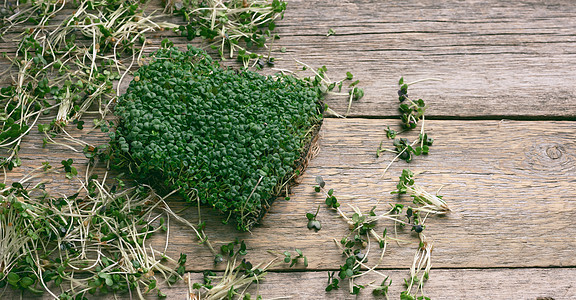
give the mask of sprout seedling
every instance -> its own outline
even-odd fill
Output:
[[[286,263],[290,263],[289,267],[293,267],[295,265],[300,261],[298,260],[302,260],[303,262],[304,267],[308,267],[308,261],[307,257],[303,255],[303,252],[299,249],[295,249],[295,251],[297,255],[292,257],[292,253],[288,251],[284,251],[283,253],[284,257],[283,262]]]
[[[206,1],[186,1],[182,2],[166,1],[166,11],[174,14],[183,16],[187,24],[178,26],[176,31],[189,40],[199,37],[210,42],[209,46],[217,51],[222,59],[235,57],[247,68],[253,60],[255,65],[260,61],[273,62],[269,59],[263,59],[263,56],[248,50],[254,48],[272,47],[266,45],[267,39],[272,38],[272,42],[276,37],[273,33],[277,20],[283,18],[286,7],[286,2],[280,0],[266,1],[262,0],[222,1],[210,0]]]
[[[246,244],[242,241],[235,240],[235,241],[222,246],[223,253],[227,258],[226,269],[222,275],[218,275],[210,271],[204,272],[204,283],[190,283],[189,290],[197,290],[198,298],[210,300],[232,299],[236,296],[240,299],[250,299],[250,295],[246,290],[254,283],[258,284],[264,277],[267,273],[267,270],[274,266],[279,266],[274,263],[275,259],[266,264],[262,264],[254,265],[245,258],[239,259],[247,254],[247,250]],[[233,249],[240,244],[239,250]],[[293,259],[298,260],[300,257]]]
[[[316,232],[320,230],[322,227],[320,221],[319,222],[316,218],[318,214],[320,207],[319,205],[318,207],[315,214],[310,213],[306,213],[306,218],[308,219],[307,228],[310,230],[315,230]]]
[[[383,148],[381,143],[377,150],[377,157],[380,157],[381,153],[386,152],[391,152],[396,155],[389,163],[382,174],[382,178],[395,160],[401,159],[407,162],[411,162],[414,156],[427,155],[433,143],[433,139],[429,137],[425,130],[425,112],[427,107],[425,101],[421,99],[415,100],[411,100],[408,96],[408,87],[417,83],[430,80],[440,80],[433,78],[428,78],[409,83],[405,83],[402,76],[397,84],[399,84],[398,97],[400,103],[399,108],[403,131],[400,132],[390,129],[388,125],[385,130],[387,138],[393,140],[394,149],[389,149]],[[419,138],[411,142],[406,138],[397,138],[399,134],[416,128],[419,122],[421,124]]]
[[[326,183],[321,176],[316,176],[314,188],[316,192],[323,192],[326,197],[328,206],[337,211],[339,216],[348,224],[350,232],[340,240],[333,240],[346,258],[338,273],[338,279],[333,278],[334,274],[330,274],[326,291],[330,291],[339,288],[340,281],[344,280],[348,281],[350,293],[357,294],[368,286],[355,283],[356,279],[370,272],[373,272],[385,278],[379,286],[374,287],[373,294],[387,297],[388,289],[391,284],[388,277],[377,270],[384,257],[389,241],[412,243],[408,241],[389,236],[385,227],[381,236],[376,231],[378,222],[382,220],[393,221],[395,234],[397,237],[396,225],[409,227],[411,232],[418,236],[418,249],[411,270],[411,279],[406,281],[407,290],[403,292],[404,297],[414,297],[410,299],[427,299],[422,292],[423,283],[428,277],[431,264],[430,260],[432,247],[432,243],[427,242],[424,232],[426,228],[425,221],[430,213],[443,214],[449,211],[448,207],[441,197],[429,195],[414,183],[414,173],[405,168],[395,190],[391,194],[410,194],[413,198],[413,205],[408,206],[400,203],[393,205],[384,213],[377,213],[377,205],[367,212],[362,212],[358,207],[349,205],[353,211],[353,215],[346,215],[340,208],[340,203],[335,199],[333,188],[327,191]],[[381,251],[380,258],[376,264],[368,267],[368,258],[371,247],[370,243],[375,238]],[[309,213],[309,217],[312,218],[316,215]],[[336,208],[332,205],[337,202]],[[417,293],[422,295],[416,298]],[[362,268],[368,269],[364,272]]]
[[[414,173],[408,169],[403,169],[400,179],[397,185],[397,190],[392,192],[392,194],[409,194],[413,199],[413,203],[420,206],[410,209],[413,211],[438,214],[444,214],[449,213],[450,209],[445,201],[439,196],[431,194],[426,191],[419,185],[415,184],[414,179]]]

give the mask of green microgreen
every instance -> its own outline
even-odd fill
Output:
[[[339,283],[339,279],[335,276],[335,272],[328,272],[328,283],[326,289],[325,287],[325,291],[329,292],[330,291],[335,290],[340,288]]]
[[[69,160],[62,160],[61,164],[63,165],[63,168],[66,174],[66,178],[71,179],[78,174],[77,170],[73,165],[72,167],[73,161],[72,159],[67,159]]]
[[[361,99],[364,95],[364,89],[355,86],[360,83],[360,79],[350,83],[348,93],[342,93],[344,81],[350,80],[355,76],[350,72],[346,72],[346,77],[337,81],[332,81],[327,74],[327,67],[323,66],[315,70],[303,62],[297,60],[295,61],[303,66],[302,70],[312,70],[315,76],[304,80],[310,80],[314,85],[318,85],[323,92],[327,92],[329,94],[341,96],[348,96],[348,106],[345,115],[342,115],[334,111],[327,106],[324,110],[329,113],[337,117],[342,118],[349,114],[351,107],[353,101]],[[333,91],[337,89],[337,92]]]
[[[180,2],[166,1],[166,11],[182,16],[187,24],[178,26],[176,31],[189,40],[199,37],[210,42],[209,46],[218,50],[219,54],[222,59],[235,57],[247,67],[250,65],[250,61],[255,61],[255,65],[264,57],[247,49],[266,47],[266,42],[271,37],[273,41],[276,36],[272,34],[276,26],[276,21],[283,17],[286,6],[286,2],[279,0],[268,1],[260,0],[228,1],[224,2],[212,0],[207,1],[186,1]],[[266,60],[271,62],[270,58]]]
[[[316,183],[318,184],[314,186],[315,193],[316,192],[323,192],[326,198],[325,199],[325,204],[329,207],[337,210],[340,211],[340,204],[338,200],[334,194],[334,190],[333,189],[325,190],[324,188],[326,183],[325,182],[322,177],[318,175],[315,178]]]
[[[388,277],[386,277],[381,283],[380,285],[375,288],[374,288],[372,292],[374,296],[383,296],[387,298],[388,298],[388,290],[392,283],[392,280]]]
[[[152,62],[140,68],[135,74],[140,80],[131,82],[127,92],[119,98],[114,112],[120,119],[109,134],[111,140],[110,157],[112,165],[117,168],[127,168],[137,180],[156,180],[171,189],[178,189],[187,200],[209,205],[234,218],[239,229],[246,230],[251,228],[297,170],[314,132],[321,122],[321,92],[317,86],[291,76],[266,77],[250,71],[238,71],[223,68],[203,51],[190,47],[185,53],[176,49],[161,49],[153,54]]]
[[[356,284],[352,287],[352,290],[351,294],[353,295],[357,295],[359,294],[361,290],[365,288],[366,287],[362,285],[358,285]]]
[[[304,266],[304,267],[308,267],[308,261],[307,257],[303,255],[303,252],[299,249],[295,249],[295,251],[297,255],[293,256],[291,252],[287,251],[283,252],[284,257],[283,262],[286,263],[290,263],[289,267],[292,267],[296,265],[301,259]]]
[[[314,214],[310,213],[306,213],[306,217],[308,220],[307,227],[309,230],[313,230],[318,231],[322,228],[320,221],[319,222],[316,218],[318,214],[320,207],[319,205],[315,213]]]
[[[395,139],[396,137],[396,136],[400,133],[396,131],[391,129],[387,126],[386,130],[385,128],[386,135],[388,139]]]
[[[400,138],[396,137],[402,132],[390,129],[389,125],[385,130],[387,139],[393,139],[393,143],[394,149],[389,149],[383,148],[381,143],[377,150],[377,158],[384,152],[393,152],[395,156],[385,169],[382,176],[383,177],[394,161],[401,159],[407,162],[411,162],[414,156],[427,155],[433,143],[433,139],[429,137],[425,130],[425,113],[427,107],[425,101],[421,99],[415,100],[411,100],[408,96],[408,87],[416,83],[429,80],[439,80],[432,78],[424,79],[409,83],[405,83],[402,76],[398,82],[399,86],[398,95],[400,104],[399,105],[400,117],[404,131],[409,131],[416,128],[419,122],[421,124],[419,138],[411,142],[406,138]]]
[[[415,184],[414,177],[414,173],[408,169],[404,169],[399,179],[396,190],[391,193],[396,194],[409,194],[413,199],[414,204],[419,206],[411,209],[413,211],[438,214],[445,214],[451,210],[441,196],[431,194],[426,191],[419,185]]]
[[[346,115],[348,115],[350,111],[353,99],[354,100],[358,100],[364,96],[364,92],[363,89],[355,87],[353,87],[349,92],[350,97],[349,100],[348,107],[346,113]],[[352,84],[355,85],[358,81],[354,83]]]

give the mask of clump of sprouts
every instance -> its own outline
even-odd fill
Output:
[[[442,198],[441,196],[431,194],[418,185],[414,181],[414,173],[408,169],[404,169],[397,185],[397,190],[391,193],[396,194],[409,194],[413,198],[413,202],[419,206],[412,208],[415,211],[438,214],[447,214],[450,210],[447,204]]]
[[[0,284],[35,293],[47,292],[54,298],[65,299],[82,298],[89,294],[116,293],[128,293],[133,297],[142,299],[151,292],[163,295],[158,286],[172,284],[181,279],[185,272],[186,255],[182,254],[178,260],[168,257],[167,250],[170,230],[169,223],[172,214],[165,202],[166,197],[160,197],[150,187],[142,186],[118,190],[105,184],[105,178],[98,182],[96,175],[90,175],[85,183],[75,176],[82,186],[76,194],[54,198],[46,191],[44,181],[30,186],[37,174],[68,172],[72,163],[70,159],[60,168],[54,168],[46,163],[10,186],[3,184],[0,192]],[[149,237],[165,233],[166,242],[163,249],[156,249],[149,244]]]

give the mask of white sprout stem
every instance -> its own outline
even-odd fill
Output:
[[[135,61],[139,59],[144,51],[145,46],[145,42],[140,51],[138,55],[138,58],[132,57],[132,60],[130,64],[127,69],[123,73],[118,82],[117,91],[117,95],[119,98],[120,94],[121,85],[122,83],[124,78],[130,71]]]
[[[380,178],[382,179],[391,166],[408,148],[406,147],[400,152],[392,159],[384,170],[383,173]],[[412,147],[413,146],[418,142],[417,138],[416,140],[414,140],[410,146]]]
[[[195,226],[185,219],[176,214],[168,205],[164,200],[166,197],[160,199],[164,205],[163,206],[164,211],[165,211],[170,215],[180,222],[186,225],[192,229],[195,233],[198,238],[202,241],[204,241],[209,248],[212,253],[215,254],[217,253],[212,246],[208,239],[205,238],[205,236],[201,235],[199,231],[197,230]]]
[[[338,118],[346,118],[346,116],[341,115],[335,111],[333,110],[329,107],[328,107],[326,111],[327,112]]]
[[[249,196],[244,203],[242,207],[240,212],[241,212],[242,219],[244,218],[244,214],[243,213],[246,206],[249,200],[252,196],[261,182],[264,177],[265,176],[260,176],[260,177],[250,194]]]
[[[294,59],[296,62],[302,65],[313,72],[316,75],[324,82],[328,85],[330,85],[332,82],[326,79],[328,78],[326,74],[325,76],[327,77],[325,79],[324,76],[322,76],[315,70],[308,65],[296,59]]]
[[[428,202],[429,203],[421,203],[424,204],[430,204],[434,206],[437,210],[446,212],[451,210],[449,208],[445,201],[434,195],[429,193],[423,189],[423,188],[418,185],[414,184],[415,185],[409,186],[407,187],[407,191],[409,194],[417,196],[418,199],[422,199]]]
[[[408,285],[407,291],[409,294],[414,284],[414,280],[420,273],[419,283],[416,289],[416,294],[420,289],[422,292],[422,288],[423,281],[426,276],[429,272],[431,268],[431,251],[433,247],[431,243],[427,243],[423,237],[421,241],[424,244],[423,247],[419,247],[414,257],[413,263],[410,269],[410,273],[411,277],[409,287]],[[422,273],[423,268],[424,272]]]
[[[39,256],[37,251],[30,251],[30,253],[35,253],[36,255],[36,260],[34,261],[37,267],[36,269],[38,272],[38,276],[37,276],[40,280],[41,283],[44,288],[54,299],[58,299],[59,297],[57,296],[48,288],[43,279],[42,272],[43,269],[39,262],[40,262]]]

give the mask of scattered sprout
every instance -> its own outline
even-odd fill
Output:
[[[429,78],[420,80],[410,83],[404,83],[404,79],[402,76],[399,81],[399,87],[398,94],[400,103],[399,108],[401,115],[401,120],[404,131],[409,131],[416,128],[419,122],[421,121],[420,133],[417,139],[411,142],[406,138],[397,138],[399,132],[390,129],[388,125],[385,131],[388,139],[393,139],[393,143],[394,149],[389,149],[383,148],[381,143],[377,150],[377,158],[383,152],[391,152],[396,154],[385,169],[382,176],[384,176],[394,161],[401,159],[409,163],[414,156],[427,155],[434,141],[425,131],[425,126],[424,122],[425,116],[425,112],[427,107],[423,99],[411,100],[408,96],[408,87],[413,84],[424,81],[431,80],[439,80],[434,78]]]
[[[186,1],[180,2],[166,1],[166,11],[183,16],[187,24],[179,26],[177,30],[181,35],[189,40],[199,37],[210,42],[210,47],[217,49],[221,58],[232,58],[236,55],[237,59],[247,67],[252,60],[259,62],[262,56],[247,49],[265,47],[268,38],[276,39],[276,35],[272,34],[276,26],[276,20],[283,17],[286,6],[286,2],[279,0],[267,1],[263,0],[221,1],[207,0],[209,1]]]
[[[154,210],[163,206],[164,201],[150,189],[142,186],[115,192],[92,177],[84,184],[83,197],[79,193],[56,198],[47,193],[43,183],[25,188],[36,175],[30,175],[11,185],[0,188],[0,281],[1,286],[9,285],[14,288],[38,294],[47,292],[55,299],[82,299],[90,294],[113,292],[137,292],[157,290],[156,283],[160,278],[172,283],[182,278],[186,256],[182,254],[177,262],[162,252],[146,245],[147,239],[162,229],[156,221],[162,213]],[[45,164],[35,170],[43,173],[59,171]],[[64,168],[71,168],[72,160],[64,160]],[[83,276],[77,276],[75,271],[80,271]]]
[[[413,203],[420,206],[411,209],[414,211],[419,211],[438,214],[444,214],[450,211],[448,206],[441,196],[434,195],[427,192],[420,186],[414,183],[414,173],[408,169],[404,169],[397,185],[397,190],[391,193],[396,194],[409,194],[413,199]]]
[[[295,251],[297,255],[296,256],[292,256],[292,255],[293,254],[288,251],[283,252],[284,257],[283,262],[286,263],[290,263],[290,267],[292,267],[297,264],[301,259],[303,262],[304,267],[308,267],[308,261],[307,257],[303,255],[303,252],[299,249],[295,249]]]
[[[319,222],[316,218],[318,214],[320,207],[319,205],[318,207],[315,214],[309,213],[306,214],[307,220],[308,218],[307,228],[311,230],[319,231],[322,227],[320,221]]]

